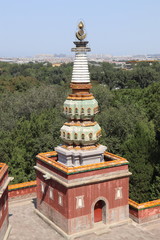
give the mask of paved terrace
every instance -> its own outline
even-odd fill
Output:
[[[8,240],[63,240],[64,238],[60,235],[46,223],[37,215],[36,215],[34,211],[35,207],[35,199],[28,199],[20,201],[10,203],[9,212],[10,213],[9,218],[12,229]],[[109,229],[107,233],[99,232],[75,238],[75,239],[80,240],[84,239],[87,240],[154,240],[160,240],[160,218],[159,220],[155,220],[149,223],[138,225],[132,221],[128,224],[116,227]]]

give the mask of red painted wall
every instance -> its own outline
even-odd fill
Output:
[[[36,191],[36,187],[27,187],[29,188],[24,188],[15,190],[11,190],[8,195],[9,195],[9,198],[16,197],[16,196],[20,196],[32,193],[35,193]]]
[[[8,189],[6,189],[3,194],[1,198],[0,199],[0,208],[2,211],[2,216],[0,218],[0,229],[2,227],[3,223],[4,222],[7,217],[8,219]],[[6,208],[5,205],[5,201],[6,203]]]
[[[138,218],[139,217],[138,213],[138,209],[136,209],[129,207],[129,213],[135,217]]]
[[[8,170],[7,168],[0,180],[0,186],[2,186],[4,182],[5,182],[8,177]]]
[[[57,169],[50,165],[38,159],[37,158],[37,163],[50,170],[65,178],[69,180],[74,179],[86,177],[92,176],[94,175],[107,173],[114,172],[122,170],[126,170],[128,169],[128,165],[127,165],[112,167],[101,169],[90,171],[83,172],[79,173],[73,174],[68,175],[62,172],[58,169]]]
[[[160,213],[160,206],[157,206],[150,208],[139,211],[139,218],[148,218],[149,217]]]
[[[68,217],[68,205],[67,190],[65,187],[58,183],[53,181],[54,180],[49,180],[45,181],[41,173],[37,172],[37,197],[39,200],[41,204],[43,200],[44,201],[50,205],[52,207],[62,214],[66,217]],[[58,202],[58,193],[61,193],[63,197],[63,206],[59,205]],[[49,194],[49,190],[50,186],[53,190],[54,200],[50,199]],[[43,182],[45,187],[44,193],[42,193],[41,188],[41,182]]]
[[[128,203],[128,177],[124,178],[113,180],[108,181],[95,184],[88,185],[75,188],[72,188],[68,190],[67,195],[69,203],[69,213],[68,218],[73,218],[77,216],[88,215],[91,211],[91,206],[92,204],[97,198],[102,197],[106,198],[108,201],[108,207],[109,209],[127,205]],[[84,195],[85,208],[76,209],[76,196],[80,196]],[[115,200],[115,188],[117,188],[118,187],[122,187],[122,199],[119,199]]]
[[[0,163],[0,187],[2,185],[8,176],[8,166],[4,163]]]
[[[1,213],[0,220],[0,228],[1,228],[5,220],[7,219],[8,222],[8,186],[4,191],[1,197],[0,198],[0,209]],[[2,186],[7,179],[8,177],[8,166],[6,164],[2,163],[1,162],[0,177],[0,186]]]
[[[98,174],[112,173],[112,172],[116,173],[114,172],[122,170],[126,170],[128,169],[128,165],[122,165],[124,166],[120,166],[107,168],[96,170],[85,172],[74,174],[68,176],[69,181],[70,180],[80,178],[92,176],[94,176]]]
[[[129,213],[135,217],[140,220],[142,219],[144,220],[152,216],[157,216],[155,215],[160,214],[160,206],[156,206],[154,207],[153,205],[153,207],[145,209],[140,209],[142,210],[135,209],[130,207],[129,209]]]
[[[9,187],[11,190],[9,191],[8,196],[10,198],[18,196],[26,195],[30,193],[35,193],[37,190],[37,196],[40,201],[44,201],[68,218],[74,217],[76,212],[76,216],[80,216],[86,214],[90,211],[90,205],[98,196],[101,191],[103,196],[107,199],[109,204],[109,208],[112,208],[120,206],[127,205],[128,201],[127,202],[128,196],[128,178],[119,179],[106,182],[73,188],[71,188],[68,190],[63,186],[61,184],[57,183],[52,180],[47,180],[47,182],[44,180],[42,174],[37,171],[37,183],[38,187],[30,185],[34,182],[32,182],[10,185]],[[157,200],[155,202],[155,207],[154,201],[145,203],[143,203],[144,207],[149,205],[153,205],[153,206],[148,208],[139,210],[137,207],[143,205],[136,203],[134,209],[130,204],[129,213],[138,219],[142,219],[144,220],[152,216],[156,216],[156,215],[160,214],[160,206],[156,206]],[[85,207],[80,209],[76,209],[76,196],[80,196],[84,194]],[[123,199],[114,200],[115,194],[115,188],[120,187],[118,186],[123,186],[122,191]],[[0,227],[2,223],[7,215],[8,207],[8,200],[7,202],[7,207],[5,211],[3,209],[3,216],[0,220]],[[58,205],[58,193],[61,193],[63,197],[63,206]],[[42,194],[41,189],[41,182],[47,183],[48,185],[45,190],[45,194]],[[49,194],[49,187],[53,187],[54,200],[50,199]],[[7,195],[7,189],[0,200],[0,204],[4,205],[4,200]],[[7,173],[5,173],[5,177],[3,179],[7,177]],[[17,187],[19,189],[11,189]],[[69,205],[68,211],[66,210]],[[26,186],[24,189],[24,185]],[[132,202],[134,201],[128,200]]]
[[[67,218],[72,218],[85,215],[91,213],[91,206],[94,201],[99,197],[103,197],[107,199],[108,201],[108,207],[111,208],[119,207],[120,206],[124,206],[128,204],[128,191],[129,193],[128,184],[129,178],[127,177],[110,181],[93,184],[81,186],[73,188],[67,189],[65,187],[58,183],[53,181],[54,180],[49,180],[45,181],[43,178],[42,174],[37,171],[37,196],[40,201],[40,204],[43,200],[44,201],[54,208]],[[77,196],[81,196],[84,195],[84,199],[85,207],[78,209],[76,209],[76,198]],[[115,200],[115,188],[117,188],[118,187],[122,187],[122,194],[123,198]],[[63,207],[58,204],[58,193],[61,193],[63,196]],[[50,199],[49,196],[49,187],[52,187],[54,192],[54,200]],[[42,194],[41,187],[41,182],[43,182],[45,186],[45,190]]]
[[[37,184],[36,181],[32,181],[30,182],[26,182],[18,184],[14,184],[9,186],[9,190],[8,194],[9,198],[21,196],[26,195],[33,193],[36,193]]]

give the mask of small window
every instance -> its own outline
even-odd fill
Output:
[[[75,108],[75,114],[78,114],[78,108]]]
[[[53,192],[53,188],[50,187],[49,194],[50,199],[52,199],[53,201],[54,197]]]
[[[76,198],[76,209],[81,208],[85,207],[84,206],[84,196],[79,196],[77,197]]]
[[[91,113],[91,109],[89,107],[87,111],[88,113],[89,116]]]
[[[92,140],[92,133],[89,134],[89,139]]]
[[[85,135],[83,133],[81,136],[82,140],[86,139],[85,138]]]
[[[44,193],[44,189],[45,187],[43,182],[41,182],[41,192]]]
[[[70,139],[70,133],[67,133],[67,138]]]
[[[58,204],[62,206],[63,206],[63,198],[62,194],[59,193],[58,196]]]
[[[72,109],[70,107],[69,109],[69,113],[72,113]]]
[[[76,132],[74,135],[74,136],[76,140],[78,136]]]
[[[66,106],[66,113],[68,113],[68,108]]]
[[[123,198],[122,197],[122,187],[119,187],[115,189],[115,200]]]
[[[84,114],[84,108],[81,109],[81,114]]]
[[[65,132],[63,132],[63,137],[65,137]]]

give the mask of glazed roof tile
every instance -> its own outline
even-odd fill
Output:
[[[39,159],[54,167],[59,169],[61,171],[69,175],[70,174],[74,174],[80,172],[96,170],[97,168],[97,170],[102,168],[106,168],[118,166],[128,164],[128,162],[126,159],[113,154],[107,152],[106,151],[104,155],[110,157],[111,159],[111,161],[107,161],[99,163],[91,164],[87,165],[83,165],[72,167],[68,167],[56,161],[56,160],[51,159],[49,158],[57,155],[56,151],[52,151],[54,152],[41,153],[36,156]]]
[[[142,203],[138,203],[130,199],[129,200],[129,205],[132,207],[137,209],[138,210],[142,210],[153,207],[160,206],[160,199],[159,199],[152,201]]]
[[[25,182],[11,185],[9,185],[8,189],[11,190],[17,189],[24,188],[32,186],[36,186],[37,183],[36,180],[35,181]]]

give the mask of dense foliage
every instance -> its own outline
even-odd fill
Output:
[[[100,142],[108,147],[108,151],[115,153],[127,158],[130,163],[130,170],[132,174],[130,181],[130,197],[139,202],[160,198],[160,64],[156,62],[151,65],[147,63],[141,63],[134,66],[132,70],[127,70],[117,69],[112,65],[108,63],[97,64],[93,63],[90,65],[91,77],[93,85],[93,92],[99,103],[100,111],[96,118],[102,128],[103,135]],[[59,130],[65,120],[62,111],[62,105],[69,91],[69,82],[71,78],[72,64],[65,64],[60,67],[53,67],[48,63],[31,63],[20,65],[16,64],[0,63],[0,120],[1,124],[0,129],[0,161],[5,162],[9,165],[10,175],[14,176],[14,183],[35,179],[35,172],[33,168],[35,164],[35,157],[39,152],[48,151],[52,151],[61,141],[59,137]]]

